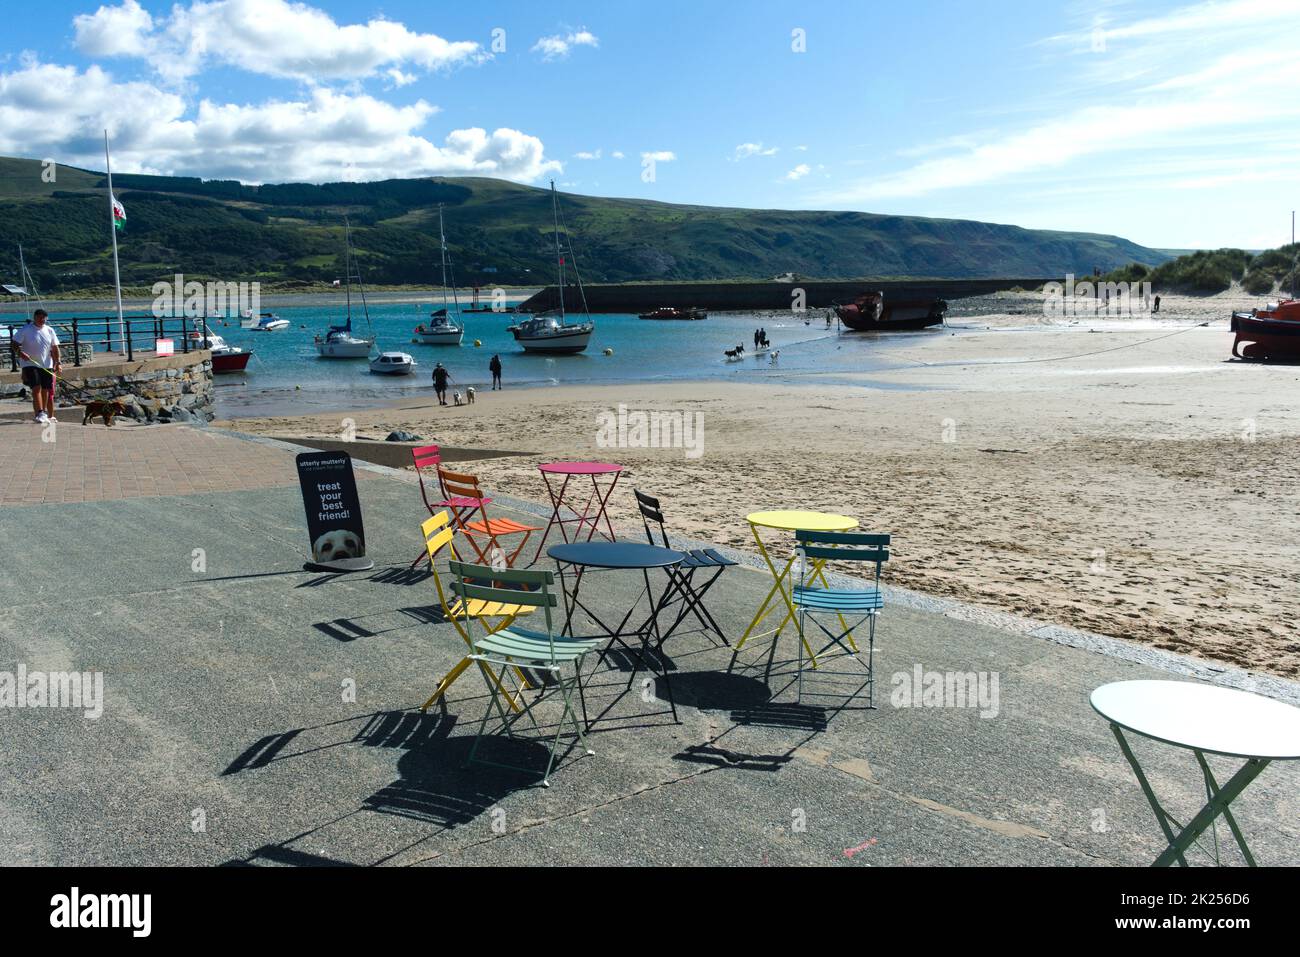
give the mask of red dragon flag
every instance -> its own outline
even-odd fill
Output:
[[[124,228],[127,217],[123,205],[114,196],[112,199],[112,210],[113,224],[116,229],[121,230]]]

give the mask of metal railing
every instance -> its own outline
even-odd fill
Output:
[[[47,320],[59,335],[61,343],[71,346],[71,365],[82,366],[82,346],[91,345],[92,352],[123,353],[128,361],[134,361],[136,352],[153,353],[158,339],[180,339],[175,351],[187,354],[191,351],[191,333],[202,331],[204,320],[186,316],[170,317],[156,317],[152,315],[124,316],[120,326],[116,316],[94,317],[79,317]],[[0,342],[7,346],[10,371],[17,371],[19,364],[17,350],[14,344],[14,335],[26,322],[0,324],[7,333]],[[195,340],[192,346],[197,350],[202,342]]]

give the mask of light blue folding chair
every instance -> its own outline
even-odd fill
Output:
[[[865,676],[865,680],[849,694],[808,692],[810,697],[847,697],[850,702],[865,687],[868,693],[867,709],[874,708],[874,639],[877,615],[884,606],[880,583],[883,563],[889,559],[890,535],[858,532],[827,532],[798,530],[796,534],[798,581],[792,592],[792,601],[797,611],[796,622],[800,638],[798,666],[798,699],[802,701],[804,694],[805,650],[808,649],[808,669],[822,676]],[[828,562],[869,563],[874,565],[873,584],[869,588],[851,589],[816,587],[810,584]],[[865,663],[852,632],[864,623],[868,624],[868,645]],[[828,641],[814,652],[807,629],[810,623],[815,625]],[[830,670],[825,664],[844,659],[854,661],[857,670]],[[839,628],[833,631],[821,618],[836,618]],[[826,657],[835,648],[839,653]]]
[[[583,656],[601,645],[601,639],[575,639],[556,634],[552,610],[557,606],[553,572],[541,569],[501,569],[451,560],[448,564],[454,591],[466,606],[474,601],[504,603],[542,609],[546,632],[523,629],[513,621],[498,630],[470,630],[473,653],[469,658],[478,664],[492,696],[467,761],[528,772],[534,769],[476,758],[479,747],[494,711],[501,721],[499,730],[514,738],[514,724],[526,714],[536,730],[542,731],[532,710],[546,694],[545,690],[531,701],[523,701],[523,694],[511,705],[523,705],[519,710],[508,712],[500,700],[504,692],[494,672],[521,668],[547,672],[554,678],[554,688],[562,697],[563,709],[552,744],[542,783],[549,788],[549,776],[555,765],[559,743],[568,723],[576,733],[576,740],[590,756],[595,752],[586,747],[585,733],[573,707],[573,693],[581,694],[581,672]]]

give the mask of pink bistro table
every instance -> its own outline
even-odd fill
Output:
[[[585,541],[590,541],[597,532],[612,542],[615,537],[607,512],[607,503],[617,483],[623,469],[622,465],[600,462],[555,462],[538,465],[553,507],[553,513],[539,544],[533,560],[534,565],[542,551],[551,528],[557,525],[565,542],[580,541],[584,527],[588,529]],[[584,506],[579,510],[576,504],[566,504],[565,497],[571,481],[576,477],[589,477],[591,481],[591,492]],[[573,539],[569,538],[566,526],[577,524]],[[602,489],[601,483],[602,477],[611,477],[607,485]],[[574,517],[563,517],[562,509],[567,509]],[[603,518],[606,531],[600,531],[599,525]],[[560,480],[557,489],[552,479]],[[574,492],[579,498],[582,492]]]

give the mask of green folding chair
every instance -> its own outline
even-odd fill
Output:
[[[792,591],[792,603],[797,611],[796,622],[799,635],[798,700],[804,697],[805,647],[809,653],[810,669],[823,676],[865,676],[864,682],[848,695],[833,693],[809,693],[809,697],[847,697],[850,702],[865,686],[868,693],[868,709],[874,708],[874,639],[876,618],[883,606],[880,582],[883,563],[889,559],[890,535],[856,532],[830,532],[797,530],[796,535],[796,559],[799,581]],[[874,579],[871,587],[860,589],[838,589],[811,585],[816,569],[826,562],[853,562],[874,564]],[[865,663],[852,633],[864,623],[868,622],[868,647]],[[809,641],[809,623],[815,624],[827,641],[819,650],[814,651]],[[824,666],[827,662],[845,659],[855,662],[854,670],[832,670]],[[840,628],[828,627],[821,618],[834,616]],[[840,653],[826,657],[834,649]]]
[[[557,595],[551,591],[555,574],[541,569],[500,569],[452,560],[448,564],[452,588],[465,604],[476,601],[506,603],[542,609],[546,627],[545,632],[524,629],[513,623],[484,635],[471,630],[474,653],[470,657],[483,673],[491,698],[466,763],[478,763],[522,771],[535,769],[481,759],[476,755],[494,711],[502,723],[494,733],[504,732],[514,739],[514,724],[526,714],[539,733],[542,729],[532,711],[547,693],[545,689],[530,702],[517,698],[514,703],[523,707],[510,714],[500,701],[504,692],[492,669],[522,668],[549,673],[554,679],[554,690],[559,693],[564,704],[541,783],[548,788],[566,723],[572,725],[577,741],[590,756],[595,752],[586,747],[585,733],[574,709],[573,692],[582,695],[581,673],[583,656],[601,646],[601,639],[576,639],[557,634],[552,611],[557,605]]]

